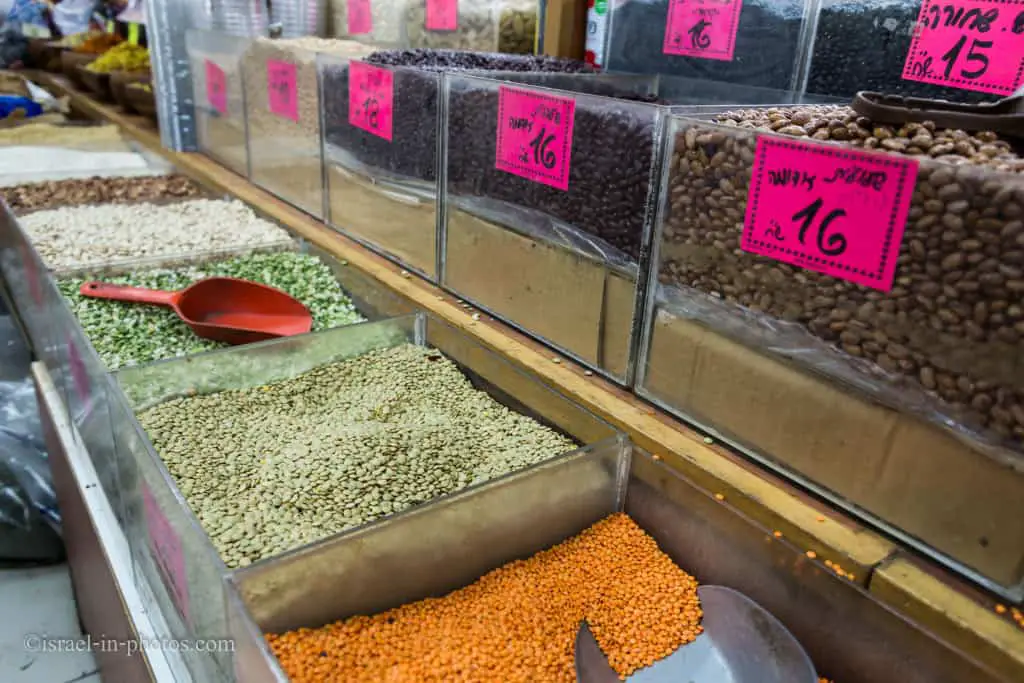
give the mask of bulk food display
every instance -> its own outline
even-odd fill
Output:
[[[225,634],[222,590],[219,580],[224,567],[240,567],[304,546],[426,502],[577,450],[579,442],[597,448],[619,443],[613,429],[523,374],[451,327],[419,315],[380,321],[121,370],[116,376],[146,437],[119,451],[128,510],[145,510],[146,516],[161,515],[178,536],[183,560],[170,576],[150,564],[149,532],[141,518],[126,531],[153,585],[167,587],[170,612],[181,616],[180,627],[194,634]],[[513,410],[502,403],[506,398],[514,390]]]
[[[652,104],[544,89],[470,76],[450,76],[448,88],[445,265],[442,283],[465,298],[620,380],[626,379],[631,349],[638,267],[650,222],[663,108]]]
[[[0,188],[0,196],[15,214],[24,215],[37,211],[92,204],[127,204],[139,202],[195,198],[205,194],[204,190],[189,178],[181,175],[147,177],[122,177],[74,179],[33,183]]]
[[[974,102],[994,99],[999,96],[964,89],[934,85],[904,78],[904,68],[910,55],[914,31],[920,17],[927,23],[934,21],[937,12],[941,22],[947,22],[953,18],[954,9],[944,10],[941,3],[926,3],[933,9],[925,17],[921,17],[922,0],[824,0],[821,4],[814,42],[809,48],[809,69],[806,87],[807,92],[844,97],[850,97],[863,90],[964,102]],[[983,61],[962,61],[960,68],[952,66],[951,75],[956,75],[964,66],[969,73],[997,57],[982,46],[979,53]],[[978,13],[972,9],[955,19],[959,25],[968,27],[967,33],[971,39],[983,40],[987,31],[969,30],[978,20],[970,12]],[[943,60],[943,53],[922,57],[922,61],[928,61],[930,70],[944,71],[949,60]],[[996,14],[1012,12],[1012,4],[1000,4]],[[963,60],[976,48],[965,42],[967,50],[963,51]],[[955,36],[944,49],[955,48]]]
[[[171,310],[163,307],[135,304],[83,296],[79,289],[87,280],[166,291],[178,291],[206,277],[232,277],[267,285],[285,292],[303,303],[312,314],[314,331],[360,322],[364,320],[335,278],[330,266],[314,255],[290,251],[273,251],[224,258],[213,255],[190,255],[188,261],[180,264],[168,263],[154,269],[145,261],[121,265],[115,270],[92,270],[60,279],[57,284],[101,360],[110,369],[192,354],[223,347],[223,343],[200,338]]]
[[[406,11],[406,33],[409,47],[417,48],[471,50],[517,54],[529,54],[535,51],[539,17],[539,3],[533,0],[464,0],[460,2],[440,3],[424,0],[409,0]]]
[[[197,252],[280,243],[289,239],[287,232],[278,226],[257,216],[248,206],[237,200],[191,199],[175,203],[107,204],[58,208],[35,212],[23,217],[21,223],[47,265],[57,271],[141,258],[177,256]]]
[[[398,48],[406,45],[406,28],[404,15],[408,0],[401,0],[394,2],[383,2],[371,0],[328,0],[332,34],[335,38],[353,39],[373,46]]]
[[[315,55],[319,52],[352,58],[363,56],[372,49],[356,43],[307,37],[283,40],[255,39],[242,56],[250,172],[250,178],[256,184],[315,217],[323,217],[323,197],[320,128],[320,113]]]
[[[527,57],[458,51],[401,50],[372,52],[354,71],[347,61],[324,56],[320,57],[324,135],[324,158],[331,224],[432,279],[436,279],[436,196],[440,84],[440,74],[445,71],[497,71],[520,74],[573,73],[591,70],[580,62],[548,57]],[[365,105],[371,97],[390,107],[390,116],[382,111],[378,127],[372,126],[373,116]],[[359,80],[359,90],[354,94],[349,86],[353,76]],[[381,78],[380,85],[369,85],[374,78]]]
[[[245,107],[240,61],[250,42],[246,39],[213,32],[190,30],[185,35],[191,71],[197,143],[199,150],[240,175],[247,176],[249,172],[246,132]]]
[[[1015,143],[994,132],[942,128],[929,121],[900,125],[877,123],[842,105],[736,110],[700,118],[677,117],[672,120],[672,155],[667,164],[662,222],[655,238],[658,259],[653,272],[659,287],[653,292],[645,390],[676,410],[731,434],[744,429],[719,412],[710,385],[672,384],[681,364],[697,363],[692,378],[710,378],[711,336],[698,351],[686,351],[703,329],[823,377],[862,396],[945,429],[996,460],[977,454],[970,477],[955,485],[959,497],[990,476],[1011,491],[1020,486],[1019,460],[1024,438],[1024,384],[1018,363],[1024,348],[1024,222],[1024,161],[1017,156]],[[753,253],[744,235],[745,221],[770,200],[753,205],[749,197],[760,147],[770,140],[834,142],[848,148],[877,150],[912,162],[916,179],[904,189],[906,219],[894,210],[888,239],[899,241],[891,288],[875,280],[868,286],[850,280],[870,273],[856,269],[823,274],[816,266],[805,268]],[[928,542],[996,575],[1005,586],[1019,581],[1019,548],[1012,529],[991,527],[995,514],[963,515],[940,496],[930,503],[943,512],[918,516],[889,496],[872,507],[889,522],[900,517],[920,537],[941,513],[945,530]],[[912,451],[903,435],[919,428],[894,425],[891,416],[878,424],[902,437],[866,448],[876,458],[888,452],[890,463],[860,484],[837,476],[837,466],[798,458],[805,475],[836,487],[861,505],[884,489],[905,487],[909,482],[894,465]],[[829,225],[844,216],[819,202],[791,219],[803,238],[813,224],[824,253],[836,255],[855,238],[848,223],[841,229]],[[809,167],[792,162],[789,176],[773,165],[764,182],[828,189],[828,172],[808,181]],[[871,194],[887,175],[850,177],[852,192]],[[795,457],[803,448],[785,446],[773,431],[771,458]],[[950,525],[976,526],[973,533],[949,534]],[[988,505],[1004,505],[989,495]]]
[[[797,87],[800,51],[810,3],[806,0],[722,0],[704,3],[688,3],[677,0],[626,0],[611,3],[604,65],[607,70],[636,73],[655,73],[783,90]]]

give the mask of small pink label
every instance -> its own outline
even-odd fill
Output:
[[[371,0],[349,0],[348,5],[347,23],[348,33],[351,35],[359,35],[372,33],[372,23]]]
[[[142,483],[143,505],[151,549],[159,569],[163,576],[171,594],[172,599],[186,623],[189,623],[190,606],[184,555],[180,539],[168,520],[158,505],[148,485]]]
[[[924,0],[902,74],[903,79],[962,89],[1009,96],[1021,86],[1024,67],[1024,4],[1021,0],[956,0],[943,2]]]
[[[854,151],[838,147],[762,136],[758,139],[741,246],[743,250],[882,291],[891,289],[908,212],[918,170],[917,161],[886,154]]]
[[[426,19],[425,23],[427,30],[438,31],[452,31],[457,30],[458,24],[458,0],[426,0]]]
[[[267,85],[270,111],[278,116],[298,122],[297,70],[295,65],[287,62],[268,60],[267,65]]]
[[[500,170],[563,190],[568,190],[574,122],[575,98],[562,97],[499,86],[498,118],[495,167]]]
[[[75,391],[80,401],[85,404],[89,397],[89,381],[85,366],[78,349],[72,337],[69,333],[66,338],[66,342],[68,349],[68,358],[69,366]]]
[[[224,116],[227,112],[227,106],[226,77],[224,71],[215,63],[207,59],[205,62],[206,86],[207,96],[209,104],[217,111]]]
[[[393,113],[393,73],[388,69],[354,61],[349,64],[349,120],[350,124],[387,140],[392,141]]]
[[[663,46],[663,52],[667,54],[725,61],[732,61],[742,5],[742,0],[670,0]]]

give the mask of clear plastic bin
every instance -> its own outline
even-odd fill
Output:
[[[207,31],[190,30],[185,34],[192,76],[197,142],[200,151],[238,174],[249,177],[249,164],[246,137],[245,107],[240,66],[241,57],[250,44],[251,40]]]
[[[531,415],[592,447],[618,442],[621,438],[611,427],[534,379],[511,367],[509,363],[450,326],[419,314],[229,349],[122,370],[116,374],[127,410],[133,412],[176,396],[261,385],[294,377],[315,367],[364,354],[369,351],[409,343],[437,348],[469,374],[475,385],[514,410]],[[137,439],[117,448],[130,526],[126,530],[140,572],[147,582],[165,592],[165,610],[188,615],[177,619],[173,637],[225,638],[222,586],[218,579],[227,569],[146,436],[136,422]],[[157,534],[170,525],[168,548],[182,548],[163,564],[177,568],[178,578],[166,579],[154,563],[152,547],[153,519],[157,519]],[[221,671],[230,671],[230,653],[215,653]],[[179,586],[174,592],[167,585]]]
[[[619,382],[629,382],[636,319],[639,267],[644,262],[644,245],[652,219],[664,108],[657,105],[509,83],[478,76],[446,75],[447,115],[442,286]],[[532,109],[550,102],[561,122],[545,127],[548,145],[557,127],[556,149],[538,150],[559,157],[555,171],[528,177],[499,168],[496,163],[498,119],[509,126],[516,107]],[[616,93],[616,88],[599,80],[553,75],[547,82],[559,86]],[[529,154],[530,140],[510,138],[502,154],[515,166],[515,155]]]
[[[849,98],[859,91],[871,91],[965,102],[976,102],[997,99],[996,95],[928,84],[903,78],[904,68],[922,6],[922,0],[821,0],[813,43],[808,48],[808,73],[806,83],[806,92]]]
[[[464,0],[457,2],[450,0],[409,0],[406,12],[406,28],[409,48],[454,49],[519,54],[531,54],[535,52],[540,14],[539,6],[536,0]]]
[[[396,0],[392,2],[382,2],[378,0],[327,0],[330,19],[331,33],[333,37],[355,40],[372,46],[396,48],[405,46],[408,41],[404,16],[409,0]]]
[[[338,52],[350,52],[354,58],[368,51],[364,46],[336,41],[318,41],[314,39],[279,40],[255,39],[243,56],[242,67],[245,90],[246,115],[251,181],[291,204],[318,218],[324,217],[324,200],[321,155],[319,94],[317,81],[316,52],[331,46]]]
[[[324,140],[323,157],[328,199],[327,222],[348,235],[397,260],[404,266],[436,282],[437,137],[440,83],[440,74],[414,68],[378,66],[357,62],[356,79],[376,74],[390,80],[380,91],[359,89],[350,95],[350,65],[348,60],[321,55],[319,59]],[[350,101],[361,93],[363,101],[382,96],[385,120],[379,122],[388,129],[374,130],[357,115],[362,108],[350,109]]]
[[[875,683],[896,677],[909,683],[996,683],[1003,679],[918,625],[903,618],[864,591],[757,524],[671,468],[634,449],[623,458],[621,451],[606,445],[587,454],[569,456],[375,524],[361,530],[237,572],[226,578],[229,629],[234,643],[239,680],[266,683],[283,683],[288,680],[262,635],[302,627],[315,628],[355,615],[369,615],[428,597],[439,597],[514,559],[522,559],[562,541],[609,514],[624,510],[676,564],[705,584],[725,585],[740,591],[777,617],[805,648],[819,671],[845,683]],[[889,647],[877,648],[880,633]],[[758,683],[749,677],[735,683]],[[425,569],[409,573],[409,565]]]
[[[768,464],[813,483],[843,503],[904,532],[906,539],[966,571],[981,573],[994,588],[1019,591],[1024,585],[1020,539],[1024,529],[1015,510],[1024,492],[1024,380],[1021,376],[1024,324],[1019,300],[1024,288],[1024,178],[968,164],[958,166],[924,156],[884,156],[880,159],[917,159],[917,171],[899,249],[891,291],[863,285],[745,251],[740,247],[758,141],[795,139],[713,122],[714,114],[672,117],[659,223],[654,235],[643,352],[638,371],[638,393],[741,446]]]
[[[677,0],[625,0],[611,3],[607,30],[604,67],[611,71],[639,73],[656,73],[791,91],[799,86],[800,64],[811,0],[698,0],[688,3]]]

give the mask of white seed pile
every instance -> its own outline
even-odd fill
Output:
[[[58,270],[99,264],[104,262],[238,248],[265,244],[289,239],[287,232],[270,222],[258,217],[251,208],[236,200],[196,199],[170,204],[100,205],[62,208],[36,212],[19,219],[48,267]]]
[[[576,447],[572,440],[500,404],[484,392],[476,390],[455,364],[435,350],[405,344],[319,368],[293,379],[262,387],[174,399],[138,414],[162,459],[229,568],[240,567],[469,486],[551,458]]]

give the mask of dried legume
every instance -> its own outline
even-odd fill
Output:
[[[420,683],[458,681],[501,681],[505,683],[575,682],[574,641],[580,622],[585,618],[613,668],[623,677],[652,664],[695,639],[702,631],[696,580],[680,569],[632,519],[620,513],[601,521],[571,539],[526,560],[513,562],[488,573],[475,583],[439,599],[426,599],[370,617],[358,616],[317,629],[302,629],[266,638],[293,683],[375,681]]]
[[[946,130],[929,121],[893,125],[876,123],[845,106],[803,106],[732,111],[715,118],[729,129],[695,121],[680,122],[670,163],[659,275],[661,282],[687,298],[687,316],[696,316],[752,344],[798,352],[802,362],[870,390],[873,397],[969,433],[980,442],[1024,449],[1024,372],[1019,361],[1024,344],[1024,162],[1011,141],[992,131]],[[884,292],[745,252],[739,247],[758,136],[767,132],[912,157],[918,164],[892,289]]]
[[[117,284],[167,290],[179,290],[200,279],[212,276],[225,276],[251,280],[279,288],[303,302],[312,312],[314,330],[342,326],[363,320],[334,277],[329,267],[314,256],[289,252],[253,255],[175,269],[161,269],[115,277],[75,278],[59,281],[57,286],[67,300],[101,359],[112,369],[219,348],[222,344],[197,337],[170,309],[84,297],[77,292],[84,279],[98,279]]]
[[[77,179],[33,183],[1,188],[0,192],[10,208],[19,216],[35,211],[88,204],[121,204],[163,199],[197,197],[205,193],[203,189],[184,175],[146,177],[121,177]]]
[[[167,256],[267,244],[289,239],[288,234],[280,227],[259,217],[247,206],[239,201],[197,199],[166,205],[144,204],[117,206],[107,205],[66,208],[36,212],[21,220],[45,264],[56,270],[89,266],[107,262],[148,257]]]
[[[455,364],[435,350],[405,344],[324,366],[284,382],[243,390],[232,390],[171,400],[139,413],[139,420],[228,567],[243,566],[460,489],[536,463],[574,448],[573,441],[525,416],[514,412],[474,387]]]

